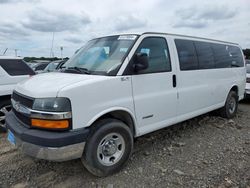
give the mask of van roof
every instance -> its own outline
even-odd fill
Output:
[[[0,54],[0,59],[6,59],[11,60],[9,59],[18,60],[16,59],[20,60],[18,59],[24,59],[22,57],[8,56],[1,56]]]
[[[156,32],[145,32],[140,35],[149,34],[161,34],[174,36],[185,37],[199,39],[212,41],[217,42],[229,43],[230,44],[238,45],[240,44],[236,43],[225,41],[220,40],[212,39],[201,37],[191,36],[179,34],[166,33]]]
[[[119,33],[121,34],[117,33],[112,35],[102,36],[104,37],[98,37],[94,39],[96,39],[106,37],[112,36],[127,35],[135,35],[139,36],[147,34],[152,34],[167,35],[181,37],[186,37],[192,39],[192,38],[194,39],[198,39],[211,41],[216,42],[226,43],[229,44],[238,45],[240,44],[236,43],[225,41],[214,39],[212,39],[201,37],[192,36],[179,34],[168,33],[158,32],[144,32],[142,33]]]

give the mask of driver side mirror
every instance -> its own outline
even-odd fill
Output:
[[[135,72],[136,72],[147,69],[149,65],[149,58],[147,54],[148,53],[137,53],[136,55],[135,53],[134,59],[133,63],[134,61],[133,68]]]

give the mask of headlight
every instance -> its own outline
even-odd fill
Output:
[[[67,130],[72,127],[71,126],[71,117],[72,119],[71,105],[70,100],[67,98],[58,97],[60,98],[47,98],[35,99],[33,105],[31,112],[31,126],[33,127],[45,129],[58,130]]]
[[[35,99],[32,109],[35,110],[43,111],[54,112],[70,112],[71,110],[71,104],[69,99],[67,98],[60,97],[56,98],[47,98]]]

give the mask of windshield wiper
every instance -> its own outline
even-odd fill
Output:
[[[87,69],[85,68],[75,67],[77,66],[73,67],[67,67],[69,68],[65,69],[65,72],[72,72],[72,71],[77,73],[90,74],[92,73]]]

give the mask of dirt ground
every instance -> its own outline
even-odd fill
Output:
[[[132,157],[125,168],[119,173],[109,177],[103,178],[97,178],[88,173],[83,167],[80,160],[58,163],[49,162],[30,158],[21,154],[6,141],[6,134],[0,134],[0,187],[13,187],[17,188],[30,187],[54,187],[58,188],[67,187],[103,187],[107,188],[122,187],[188,187],[192,188],[197,187],[229,187],[250,188],[250,101],[243,101],[239,106],[239,111],[236,118],[232,120],[228,120],[209,114],[204,115],[182,123],[147,135],[139,138],[135,142],[135,147]]]

